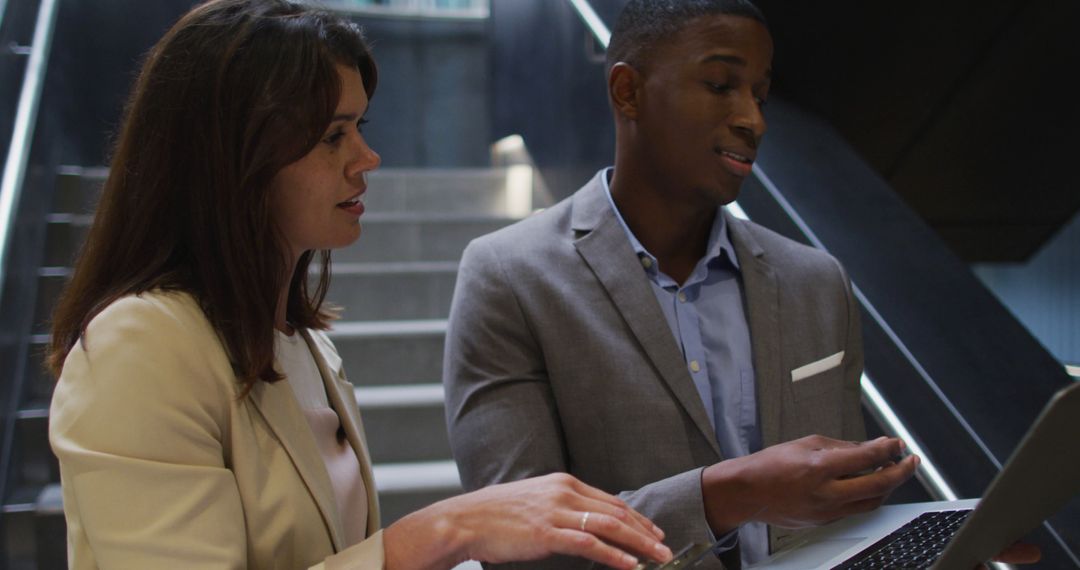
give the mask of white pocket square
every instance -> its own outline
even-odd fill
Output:
[[[841,351],[837,353],[817,361],[799,367],[791,371],[792,382],[796,382],[836,367],[842,363],[845,352]]]

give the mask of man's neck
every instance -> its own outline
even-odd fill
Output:
[[[705,255],[711,228],[717,211],[716,207],[700,203],[689,203],[672,199],[668,194],[651,185],[631,183],[629,178],[620,178],[617,168],[610,185],[613,200],[621,215],[636,238],[658,261],[663,272],[681,285],[687,279],[700,259]]]

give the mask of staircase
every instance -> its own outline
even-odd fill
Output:
[[[448,313],[461,252],[471,239],[509,224],[528,214],[543,201],[534,197],[531,168],[526,165],[494,168],[425,169],[387,168],[369,174],[362,236],[356,244],[333,254],[333,278],[327,301],[344,308],[330,333],[342,357],[364,419],[385,526],[409,512],[461,491],[446,432],[441,377],[442,352]],[[58,467],[47,441],[48,406],[54,382],[43,369],[43,353],[48,340],[48,318],[92,219],[92,208],[108,171],[102,168],[65,167],[60,170],[51,212],[46,216],[45,244],[38,276],[38,291],[29,358],[25,368],[23,404],[16,416],[13,471],[3,509],[5,521],[2,546],[10,568],[65,568],[65,540]]]

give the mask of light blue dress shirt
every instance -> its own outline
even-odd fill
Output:
[[[640,261],[675,339],[682,350],[690,375],[703,402],[724,458],[740,457],[761,450],[762,444],[756,401],[756,395],[749,326],[745,315],[739,263],[728,235],[725,219],[718,208],[710,233],[705,254],[681,286],[662,271],[656,258],[646,250],[626,224],[614,202],[608,185],[613,169],[608,168],[602,178],[609,202]],[[765,524],[754,522],[741,525],[738,534],[743,564],[749,564],[766,557],[769,551]],[[731,542],[724,544],[720,551],[734,547],[734,533]]]

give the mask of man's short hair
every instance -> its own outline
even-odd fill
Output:
[[[672,38],[694,19],[704,16],[719,15],[730,15],[751,18],[767,26],[765,18],[761,11],[748,0],[630,0],[621,12],[615,25],[607,52],[606,63],[608,71],[617,62],[625,62],[639,69],[646,67],[648,55],[657,49],[661,43]]]

